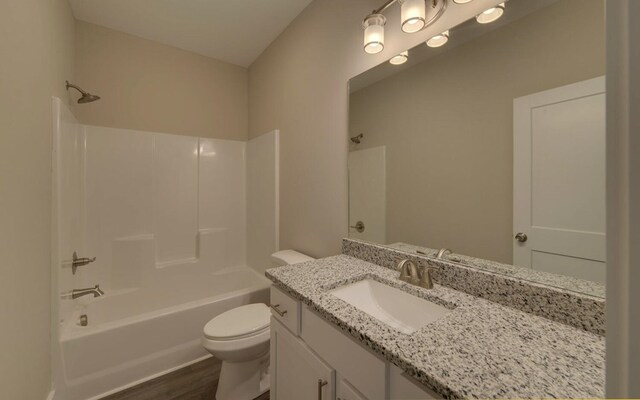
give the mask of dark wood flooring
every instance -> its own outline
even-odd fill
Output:
[[[221,365],[220,361],[214,358],[210,358],[205,360],[122,391],[103,398],[102,400],[213,400],[217,386]],[[256,400],[269,400],[269,391],[255,399]]]

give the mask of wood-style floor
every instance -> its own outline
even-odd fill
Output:
[[[208,359],[138,385],[133,387],[106,397],[101,400],[213,400],[217,385],[221,366],[221,362],[212,357]],[[269,400],[269,392],[266,392],[255,400]]]

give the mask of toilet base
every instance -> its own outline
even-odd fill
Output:
[[[224,361],[223,360],[217,389],[215,396],[215,400],[252,400],[269,390],[269,353],[257,359],[243,362],[232,362]]]

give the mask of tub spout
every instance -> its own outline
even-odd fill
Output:
[[[104,295],[104,292],[100,289],[99,285],[95,285],[93,288],[77,289],[64,293],[61,296],[62,299],[76,299],[83,296],[89,295],[93,295],[94,298],[99,297]]]

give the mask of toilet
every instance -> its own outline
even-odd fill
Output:
[[[251,400],[261,395],[269,389],[269,356],[270,322],[271,313],[268,306],[262,303],[244,305],[227,311],[210,320],[204,327],[202,342],[205,349],[222,362],[221,372],[215,397],[216,400]],[[294,250],[282,250],[271,255],[273,267],[300,263],[314,259]]]

